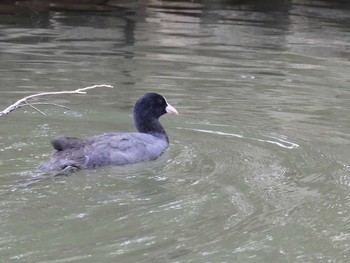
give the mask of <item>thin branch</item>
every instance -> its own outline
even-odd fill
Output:
[[[26,103],[26,105],[27,105],[41,114],[45,116],[47,115],[36,107],[31,104]]]
[[[33,103],[30,104],[32,105],[49,105],[58,107],[63,108],[67,110],[72,110],[68,107],[60,104],[53,103],[37,102]]]
[[[32,105],[48,104],[47,105],[51,104],[52,105],[61,107],[65,108],[64,106],[52,103],[31,103],[27,100],[31,100],[33,98],[44,96],[58,95],[65,94],[84,94],[88,93],[86,91],[91,89],[100,88],[113,88],[113,86],[112,85],[102,84],[97,84],[99,85],[95,85],[71,91],[48,92],[39,93],[27,96],[19,100],[2,111],[0,111],[0,117],[8,114],[17,109],[21,108],[25,106],[29,106],[31,107],[42,114],[46,115],[41,111]]]

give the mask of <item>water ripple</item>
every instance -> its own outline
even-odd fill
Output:
[[[180,129],[185,129],[204,133],[208,133],[218,135],[230,136],[245,139],[257,141],[265,143],[268,143],[276,145],[283,148],[290,149],[295,149],[299,147],[299,144],[282,139],[272,136],[266,136],[265,135],[266,139],[260,138],[248,137],[240,134],[221,132],[222,131],[206,130],[202,129],[184,128],[177,128]]]

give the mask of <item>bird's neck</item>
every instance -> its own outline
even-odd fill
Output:
[[[146,118],[143,116],[139,117],[137,117],[134,119],[135,125],[138,131],[142,133],[146,133],[154,136],[166,139],[168,142],[168,138],[166,133],[164,129],[160,123],[158,119],[153,118],[153,119]]]

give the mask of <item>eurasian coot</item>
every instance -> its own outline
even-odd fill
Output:
[[[62,170],[68,168],[76,168],[81,169],[94,168],[109,165],[125,165],[155,159],[163,153],[167,148],[169,144],[168,136],[158,120],[163,114],[167,113],[178,114],[177,110],[168,103],[164,97],[156,93],[147,93],[136,102],[133,114],[135,126],[139,132],[123,133],[108,133],[85,139],[70,137],[59,137],[51,141],[52,145],[56,150],[49,162],[41,165],[41,169],[46,170]]]

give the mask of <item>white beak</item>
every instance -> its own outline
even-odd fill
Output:
[[[175,108],[169,104],[167,104],[166,111],[167,113],[172,114],[179,115],[179,114]]]

